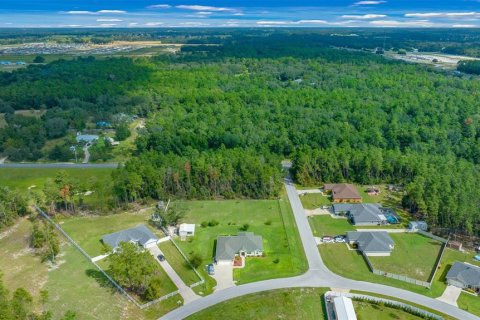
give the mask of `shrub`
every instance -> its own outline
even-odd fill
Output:
[[[192,267],[196,269],[197,268],[201,265],[202,261],[202,257],[197,253],[195,253],[191,256],[190,261],[190,265],[191,263]]]
[[[240,227],[240,230],[243,231],[247,231],[249,228],[250,227],[249,224],[242,224],[244,225]]]
[[[274,264],[278,264],[280,260],[279,258],[275,258],[273,261]]]
[[[207,221],[203,221],[202,223],[201,221],[201,226],[202,228],[206,228],[209,224]]]
[[[213,219],[214,220],[210,220],[208,223],[208,226],[213,227],[218,225],[219,223],[219,222]]]
[[[267,220],[264,224],[268,226],[269,226],[273,223],[272,222],[271,220]]]

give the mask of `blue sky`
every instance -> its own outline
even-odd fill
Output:
[[[228,0],[186,1],[174,0],[170,1],[136,0],[0,0],[0,28],[11,27],[69,27],[73,28],[90,27],[116,28],[135,27],[288,27],[411,27],[430,28],[434,27],[467,28],[480,27],[480,0],[338,0],[332,1],[316,0],[299,0],[295,1],[277,0]]]

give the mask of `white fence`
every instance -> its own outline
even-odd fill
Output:
[[[141,304],[135,299],[130,295],[94,261],[92,257],[87,253],[56,223],[42,210],[37,206],[35,206],[36,209],[41,215],[44,218],[49,222],[83,255],[106,277],[117,290],[138,307],[142,309],[146,308],[154,304],[167,299],[179,293],[179,290],[172,292],[157,299],[146,303],[145,304]]]

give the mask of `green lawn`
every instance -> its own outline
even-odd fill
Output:
[[[94,257],[102,254],[103,245],[100,240],[105,235],[142,224],[146,225],[155,233],[160,237],[165,236],[162,232],[149,226],[148,221],[154,208],[150,208],[131,212],[127,212],[102,216],[92,216],[94,215],[65,218],[59,218],[59,223],[64,230],[90,255]]]
[[[480,317],[480,297],[478,296],[474,296],[467,293],[462,292],[458,300],[457,299],[457,303],[460,308],[465,310]]]
[[[321,194],[315,193],[311,193],[309,194],[305,194],[300,196],[300,199],[304,208],[307,209],[315,209],[325,205],[331,205],[332,203],[329,197]]]
[[[388,272],[407,276],[417,280],[428,281],[433,270],[441,248],[440,242],[416,233],[391,233],[390,235],[396,246],[389,257],[369,257],[369,259],[375,269]]]
[[[252,294],[226,301],[213,306],[189,317],[186,319],[193,320],[222,319],[260,319],[264,320],[285,319],[297,319],[310,320],[326,319],[324,312],[323,294],[328,290],[324,288],[306,288],[302,289],[288,289],[276,290]]]
[[[358,320],[386,320],[390,319],[401,320],[413,320],[422,319],[419,317],[411,314],[402,310],[387,307],[387,306],[369,303],[370,302],[358,301],[353,301],[353,303],[356,314]]]
[[[194,271],[188,262],[184,258],[179,251],[172,242],[169,241],[159,244],[159,247],[164,254],[166,259],[173,268],[186,284],[189,286],[201,280]]]
[[[194,223],[198,226],[203,221],[217,220],[219,225],[212,227],[197,227],[193,238],[189,241],[177,242],[187,256],[197,253],[204,259],[199,271],[203,272],[206,264],[211,263],[214,256],[215,242],[217,237],[221,235],[236,235],[244,224],[249,224],[248,230],[263,237],[263,243],[266,257],[247,258],[245,268],[234,270],[234,277],[238,284],[268,279],[297,275],[306,271],[307,264],[288,200],[285,195],[279,200],[237,200],[215,201],[196,201],[182,202],[187,210],[183,223]]]
[[[32,226],[31,222],[22,218],[18,223],[0,234],[0,272],[4,273],[3,278],[7,287],[12,291],[19,287],[25,288],[34,296],[36,310],[41,312],[41,307],[39,295],[39,290],[48,290],[49,294],[46,309],[53,312],[53,319],[60,319],[67,310],[71,310],[77,313],[77,319],[99,319],[114,320],[122,318],[135,319],[155,319],[177,307],[182,298],[178,295],[144,310],[140,310],[115,290],[96,272],[92,264],[72,246],[59,236],[62,243],[60,254],[58,258],[58,267],[49,270],[46,264],[40,262],[40,258],[34,254],[28,245],[28,239],[30,235]]]
[[[343,234],[346,234],[347,231],[354,231],[356,230],[354,226],[348,222],[348,220],[343,218],[337,219],[332,218],[330,215],[319,215],[315,216],[311,216],[308,218],[312,231],[315,236],[320,237],[327,235],[332,236]]]

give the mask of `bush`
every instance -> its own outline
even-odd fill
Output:
[[[272,222],[271,220],[267,220],[264,224],[268,226],[269,226],[273,223]]]
[[[219,223],[219,222],[213,219],[214,220],[210,220],[208,223],[208,226],[213,227],[218,225]]]
[[[207,221],[203,221],[202,223],[201,221],[201,226],[202,228],[206,228],[208,226],[208,222]]]
[[[280,260],[279,258],[275,258],[273,261],[274,264],[278,264]]]
[[[192,267],[196,269],[197,268],[201,265],[202,261],[202,257],[197,253],[195,253],[191,256],[190,261],[190,265],[191,263]]]
[[[243,224],[242,228],[241,226],[240,229],[242,231],[247,231],[249,228],[250,227],[249,224]]]

